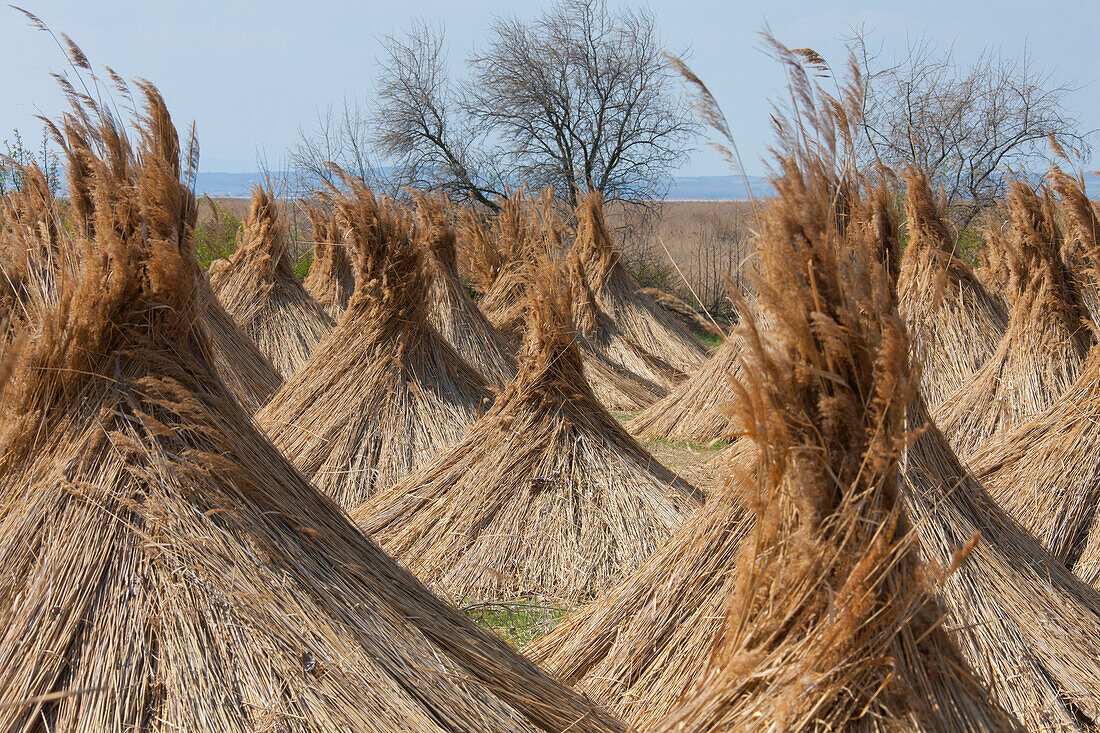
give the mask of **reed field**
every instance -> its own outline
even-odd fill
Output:
[[[427,186],[394,194],[333,162],[315,192],[289,198],[267,183],[245,199],[196,197],[197,143],[154,83],[95,69],[75,43],[61,35],[73,72],[112,103],[57,77],[70,109],[52,120],[66,182],[60,191],[36,164],[10,162],[16,184],[0,193],[0,732],[294,731],[399,733],[1100,732],[1100,209],[1063,149],[1037,178],[1011,177],[988,213],[964,224],[932,174],[918,166],[857,166],[861,115],[869,108],[856,66],[835,73],[816,52],[765,39],[784,69],[792,106],[776,106],[770,197],[753,202],[621,201],[590,184],[562,196],[551,188],[519,187],[482,202]],[[718,101],[682,61],[671,59],[718,138],[734,144]]]

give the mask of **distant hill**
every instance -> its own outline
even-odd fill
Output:
[[[755,196],[765,198],[775,193],[765,178],[749,175],[747,189],[745,179],[739,175],[721,176],[696,176],[675,178],[668,193],[668,200],[749,200],[749,187]],[[264,182],[263,174],[256,172],[243,173],[199,172],[196,191],[214,197],[234,198],[250,196],[250,186]],[[1100,198],[1100,175],[1091,172],[1085,176],[1088,194],[1093,198]]]

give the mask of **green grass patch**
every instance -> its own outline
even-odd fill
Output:
[[[520,649],[545,635],[567,614],[569,609],[551,603],[532,600],[523,600],[511,602],[490,602],[474,604],[462,607],[464,612],[475,622],[496,634],[518,649]]]
[[[662,440],[644,441],[650,445],[654,445],[678,449],[689,449],[697,452],[704,451],[719,450],[728,446],[731,441],[724,439],[716,439],[706,443],[691,441],[674,441]]]
[[[617,420],[621,422],[625,422],[631,420],[639,414],[639,411],[634,411],[632,412],[611,412],[612,416]]]
[[[722,336],[708,331],[701,330],[697,332],[698,338],[709,347],[713,349],[720,347],[724,340]]]

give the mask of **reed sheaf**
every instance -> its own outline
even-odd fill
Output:
[[[784,175],[773,183],[779,195],[760,220],[758,308],[772,315],[766,339],[748,308],[742,314],[745,363],[735,403],[740,421],[759,452],[756,475],[748,479],[745,501],[756,522],[740,548],[735,567],[735,588],[727,600],[726,619],[707,669],[658,731],[758,730],[1014,730],[1018,727],[965,668],[959,648],[943,628],[931,572],[922,566],[897,484],[897,468],[906,439],[905,414],[917,381],[906,368],[908,342],[877,247],[864,242],[855,223],[837,215],[833,201],[851,208],[858,189],[836,190],[825,162],[813,156],[783,159]]]
[[[1048,190],[1042,198],[1026,184],[1017,181],[1011,186],[1007,206],[1009,216],[1008,231],[998,244],[1005,248],[1004,260],[1010,276],[1006,288],[1011,306],[1007,330],[992,357],[935,412],[934,419],[958,455],[967,457],[985,442],[1050,407],[1075,382],[1093,339],[1087,325],[1088,314],[1070,283],[1062,262],[1063,236],[1057,221],[1056,203]]]
[[[1083,178],[1070,176],[1054,165],[1049,177],[1055,192],[1061,200],[1065,231],[1065,244],[1062,256],[1071,282],[1089,316],[1095,332],[1100,332],[1100,209],[1087,195]]]
[[[313,244],[313,255],[309,270],[302,283],[305,289],[326,311],[334,321],[338,321],[347,307],[355,286],[355,273],[349,253],[352,249],[351,245],[345,242],[332,207],[317,199],[307,201],[306,212],[311,225]]]
[[[72,263],[62,262],[61,238],[64,227],[53,196],[44,174],[36,164],[14,168],[22,178],[22,185],[0,198],[0,352],[6,349],[20,329],[50,302],[54,289],[55,273],[63,268],[71,268]]]
[[[283,206],[270,191],[254,186],[250,207],[239,236],[236,249],[228,260],[217,260],[210,266],[210,281],[216,296],[244,332],[260,349],[284,379],[289,378],[306,362],[315,346],[333,326],[333,320],[322,306],[308,294],[295,275],[288,254],[288,238],[285,229]]]
[[[954,240],[943,217],[942,204],[935,199],[926,174],[911,168],[906,174],[906,193],[905,208],[909,239],[901,258],[898,282],[898,306],[910,334],[914,358],[921,366],[922,391],[929,407],[934,410],[961,387],[995,353],[1009,323],[1005,304],[987,290],[955,252]]]
[[[613,363],[666,390],[673,388],[706,359],[706,348],[673,316],[642,293],[621,262],[622,254],[613,244],[605,221],[602,197],[597,193],[590,193],[582,200],[575,212],[577,222],[575,236],[568,255],[568,268],[573,296],[574,318],[578,332],[595,351]]]
[[[195,730],[439,731],[623,731],[622,725],[546,676],[508,647],[434,596],[356,530],[337,507],[309,484],[254,427],[216,373],[209,343],[199,321],[201,286],[193,250],[194,200],[184,182],[179,141],[161,96],[147,83],[138,85],[144,105],[134,147],[119,122],[80,97],[65,125],[67,139],[83,145],[85,169],[73,174],[88,196],[88,213],[61,243],[78,264],[72,273],[59,272],[54,299],[23,332],[20,348],[6,354],[0,409],[0,667],[0,728],[10,731]]]
[[[485,226],[475,214],[467,211],[463,213],[461,247],[473,281],[483,295],[478,304],[492,325],[507,338],[515,352],[521,347],[527,319],[524,310],[528,301],[525,296],[531,263],[542,257],[558,255],[561,251],[564,226],[554,209],[553,191],[549,187],[534,195],[522,187],[499,201],[500,210],[489,225]]]
[[[546,189],[535,197],[521,189],[500,201],[501,210],[490,226],[486,226],[471,212],[462,212],[461,249],[474,283],[484,294],[478,305],[494,326],[504,335],[513,351],[521,350],[527,321],[525,310],[529,299],[526,290],[531,279],[530,266],[544,257],[560,258],[566,228],[554,210],[552,190]],[[666,389],[660,384],[633,371],[611,353],[578,331],[576,345],[580,352],[587,381],[600,404],[611,411],[633,411],[650,404],[666,394]],[[620,336],[612,335],[619,350],[634,362],[649,360],[658,363],[633,346],[623,342]],[[606,314],[588,309],[583,322],[595,324],[595,315],[601,314],[604,335],[617,334],[615,326],[609,326]],[[662,374],[670,373],[671,367],[657,366]],[[577,297],[586,297],[582,290]]]
[[[641,564],[702,502],[702,494],[675,476],[645,451],[598,402],[586,383],[575,341],[569,294],[556,265],[545,258],[532,272],[527,288],[529,322],[519,374],[499,395],[491,410],[471,427],[464,438],[389,491],[360,507],[352,515],[365,532],[423,581],[452,597],[475,601],[537,596],[577,603],[607,591]]]
[[[428,318],[429,280],[412,215],[388,199],[377,197],[361,180],[343,176],[344,189],[329,192],[339,226],[356,251],[356,288],[341,320],[315,348],[309,361],[287,382],[256,417],[257,424],[305,476],[347,510],[355,507],[375,494],[393,487],[399,480],[462,438],[467,428],[487,407],[491,398],[484,379],[441,337]]]
[[[64,236],[74,233],[90,237],[95,228],[94,174],[90,161],[95,159],[96,129],[73,88],[62,85],[67,96],[77,104],[73,113],[58,122],[47,123],[65,161],[67,199],[63,209],[57,206],[41,171],[32,166],[22,171],[25,184],[5,198],[3,211],[6,233],[0,264],[4,278],[0,303],[11,334],[11,327],[30,318],[29,312],[43,309],[55,296],[54,280],[63,275],[72,276],[76,266],[73,252],[60,246]],[[205,273],[200,268],[194,272],[197,283],[196,299],[200,306],[196,312],[196,319],[210,341],[215,367],[237,401],[251,414],[260,408],[281,384],[281,378],[267,358],[250,338],[244,334],[214,296]],[[104,144],[123,145],[113,135]]]
[[[466,290],[457,270],[456,230],[450,221],[446,205],[442,200],[421,194],[417,196],[417,235],[430,276],[429,321],[466,362],[480,372],[488,384],[502,389],[516,374],[516,361],[505,338],[494,328]]]

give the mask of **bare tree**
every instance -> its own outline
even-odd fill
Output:
[[[894,168],[916,163],[946,194],[949,204],[963,226],[1004,193],[1005,173],[1023,173],[1048,160],[1052,148],[1083,158],[1089,154],[1088,134],[1082,134],[1080,123],[1063,105],[1067,94],[1075,90],[1071,85],[1055,82],[1052,75],[1037,70],[1029,57],[1014,59],[986,50],[971,64],[958,62],[951,47],[943,51],[925,38],[909,45],[905,58],[891,65],[882,63],[880,51],[872,50],[867,32],[860,30],[851,37],[850,46],[862,70],[865,104],[862,125],[867,160],[877,159]]]
[[[469,95],[471,114],[504,142],[516,176],[537,186],[554,185],[571,204],[579,191],[598,190],[608,198],[649,199],[662,197],[671,171],[682,163],[697,127],[663,56],[662,44],[651,12],[609,9],[606,0],[562,0],[529,24],[514,18],[498,19],[491,28],[489,47],[471,59],[473,74]]]
[[[299,128],[299,139],[288,155],[288,162],[293,178],[293,187],[299,189],[296,193],[305,194],[337,182],[332,163],[347,172],[383,189],[393,188],[392,182],[382,176],[382,169],[376,158],[372,129],[366,112],[358,102],[345,100],[341,108],[328,107],[319,111],[311,128]]]
[[[530,24],[515,18],[500,18],[491,26],[489,46],[469,59],[470,78],[460,85],[449,78],[442,33],[421,23],[401,37],[389,36],[378,88],[377,138],[383,153],[405,171],[405,178],[420,185],[460,193],[489,206],[509,185],[552,186],[564,201],[574,206],[579,192],[597,190],[610,199],[647,200],[663,196],[672,172],[682,162],[698,128],[664,59],[653,16],[646,11],[610,11],[605,0],[560,0]]]
[[[493,209],[498,208],[495,200],[505,189],[497,160],[485,153],[484,136],[471,116],[462,95],[448,74],[443,31],[420,22],[404,34],[387,36],[384,40],[385,54],[378,79],[375,138],[383,155],[395,163],[402,181],[408,185],[470,198]]]

